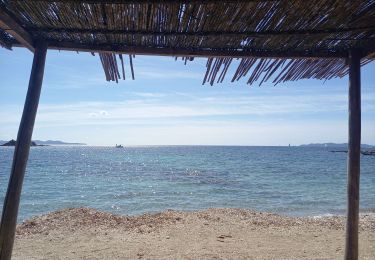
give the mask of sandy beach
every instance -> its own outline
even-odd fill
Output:
[[[131,217],[115,215],[84,208],[77,208],[58,211],[26,221],[18,226],[13,256],[14,259],[342,259],[344,252],[344,219],[340,217],[294,218],[240,209],[210,209],[202,211],[190,212],[167,211],[155,214],[147,214]],[[375,217],[373,213],[361,214],[360,229],[360,259],[375,259]]]

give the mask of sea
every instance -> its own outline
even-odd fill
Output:
[[[347,153],[331,153],[332,148],[310,147],[263,147],[241,146],[143,146],[118,148],[112,147],[66,146],[31,147],[22,193],[18,221],[22,221],[29,218],[64,208],[79,207],[87,207],[122,215],[134,215],[164,211],[168,209],[190,211],[211,208],[243,208],[276,213],[291,216],[316,216],[345,214],[346,205]],[[361,155],[360,207],[362,212],[375,212],[375,156],[367,156]],[[0,209],[2,209],[10,172],[14,147],[0,147]]]

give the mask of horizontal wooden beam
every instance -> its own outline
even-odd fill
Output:
[[[167,56],[194,57],[226,57],[241,58],[245,57],[274,58],[346,58],[348,54],[346,51],[341,51],[331,52],[324,50],[298,51],[294,50],[284,51],[251,50],[247,49],[236,50],[232,49],[196,49],[174,48],[169,47],[161,48],[138,46],[111,45],[107,44],[88,44],[76,42],[70,42],[48,41],[48,49],[73,51],[92,52],[100,52],[121,53],[141,55]]]
[[[23,45],[31,51],[34,52],[33,40],[29,33],[14,19],[12,17],[4,8],[0,6],[0,27],[5,31],[15,38],[19,43]]]
[[[113,29],[101,28],[66,28],[44,27],[27,27],[28,31],[35,33],[41,32],[46,33],[46,32],[57,33],[72,33],[83,34],[87,33],[94,34],[117,34],[122,35],[163,36],[218,36],[222,37],[231,36],[254,37],[262,36],[301,35],[331,34],[337,33],[352,32],[368,30],[372,30],[375,29],[375,26],[367,26],[365,27],[341,28],[313,29],[307,30],[286,30],[278,31],[274,30],[260,31],[199,31],[193,32],[169,31],[157,32],[159,31],[141,30]]]
[[[365,58],[373,60],[375,60],[375,51],[374,51],[367,53],[365,56]]]

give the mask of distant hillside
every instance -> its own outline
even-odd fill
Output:
[[[87,145],[84,143],[73,143],[65,142],[57,140],[49,140],[45,141],[39,140],[34,140],[33,142],[38,145]],[[0,145],[2,145],[8,142],[9,141],[0,140]]]
[[[331,147],[340,148],[347,148],[347,143],[313,143],[309,144],[304,144],[299,146],[302,147],[324,147],[333,148]],[[362,144],[361,147],[362,148],[366,149],[369,148],[373,148],[375,147],[374,145]]]
[[[16,145],[16,141],[13,139],[9,141],[4,143],[0,143],[0,146],[14,146]],[[36,144],[33,140],[31,143],[31,146],[46,146],[44,145]]]
[[[84,143],[73,143],[65,142],[57,140],[50,140],[44,141],[40,140],[36,140],[34,141],[38,144],[51,145],[87,145]]]

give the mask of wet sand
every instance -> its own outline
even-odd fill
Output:
[[[18,226],[13,255],[13,259],[343,259],[344,249],[344,217],[294,218],[240,209],[210,209],[202,211],[189,212],[167,211],[155,214],[147,214],[133,217],[119,216],[90,209],[82,208],[66,209],[31,219]],[[360,227],[360,259],[375,259],[375,217],[373,213],[361,214]]]

